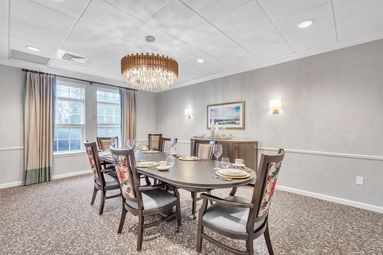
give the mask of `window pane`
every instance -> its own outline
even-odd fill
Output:
[[[56,124],[82,124],[83,116],[83,102],[81,101],[72,101],[57,99],[56,101],[56,105],[55,118]]]
[[[114,124],[119,125],[121,121],[121,114],[120,105],[98,103],[97,106],[97,120],[98,124]]]
[[[70,150],[80,150],[81,146],[81,140],[79,139],[71,139],[70,142]]]
[[[55,134],[57,134],[57,139],[69,139],[69,128],[55,128]]]
[[[116,92],[101,90],[97,90],[97,101],[100,102],[106,102],[120,104],[120,96],[119,92],[116,91]]]
[[[79,99],[79,100],[83,99],[82,92],[83,88],[81,87],[67,85],[61,84],[57,84],[56,89],[56,97],[61,97],[75,99]]]
[[[58,151],[68,151],[69,149],[69,140],[58,140]]]
[[[70,132],[69,134],[71,139],[75,138],[76,139],[81,139],[82,135],[82,128],[70,128]]]
[[[97,135],[100,136],[119,136],[120,138],[120,127],[100,127],[98,128],[97,129]]]

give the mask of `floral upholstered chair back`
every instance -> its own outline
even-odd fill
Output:
[[[272,198],[274,194],[275,189],[281,167],[281,164],[284,157],[284,150],[280,149],[277,155],[262,155],[261,162],[258,173],[255,187],[253,201],[258,202],[258,208],[256,217],[258,218],[267,216],[270,208]]]
[[[84,147],[85,145],[87,155],[91,168],[94,178],[97,183],[102,184],[103,179],[100,171],[99,158],[98,158],[96,142],[88,142],[84,143]]]
[[[118,145],[118,137],[96,137],[99,149],[103,151],[110,151],[110,147],[117,147]]]
[[[158,150],[158,151],[162,150],[162,134],[149,134],[148,137],[149,149],[152,150]]]
[[[134,154],[133,150],[127,149],[112,149],[111,150],[113,158],[115,163],[115,167],[119,182],[122,193],[125,199],[136,199],[135,185],[134,187],[135,181],[134,177],[136,173],[134,168],[135,162]]]

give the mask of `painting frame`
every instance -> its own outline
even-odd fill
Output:
[[[211,129],[211,120],[212,122],[211,111],[212,109],[216,109],[228,107],[238,107],[239,105],[239,111],[238,115],[239,119],[239,124],[237,125],[227,125],[223,124],[224,127],[229,130],[244,130],[245,128],[245,101],[233,101],[235,102],[230,102],[215,104],[211,104],[207,105],[207,130]]]

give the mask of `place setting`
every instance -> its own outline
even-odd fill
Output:
[[[236,159],[234,164],[230,163],[230,162],[229,158],[225,157],[223,157],[220,163],[221,163],[220,169],[216,166],[214,169],[216,170],[214,174],[215,174],[215,178],[228,181],[232,181],[234,179],[246,179],[250,177],[251,177],[250,168],[250,171],[245,170],[246,165],[244,164],[244,160],[242,159]]]

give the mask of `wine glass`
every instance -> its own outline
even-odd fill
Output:
[[[135,145],[135,139],[130,139],[128,142],[128,146],[130,149],[134,149]]]
[[[230,165],[230,161],[228,157],[222,157],[221,163],[221,167],[224,168],[229,168],[231,164]]]
[[[176,146],[177,142],[176,139],[172,138],[171,141],[171,147],[169,151],[170,156],[171,155],[175,155],[176,153]]]
[[[216,159],[215,164],[215,168],[219,168],[218,166],[219,162],[218,164],[218,158],[221,156],[222,152],[222,145],[220,144],[215,144],[213,148],[213,153]]]

